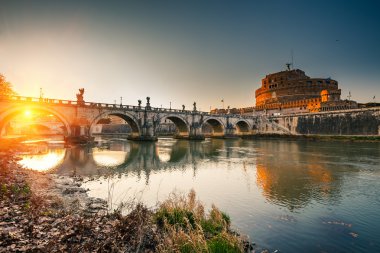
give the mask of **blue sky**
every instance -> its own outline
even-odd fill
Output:
[[[138,100],[150,95],[152,106],[174,107],[180,108],[183,103],[189,109],[195,100],[202,110],[222,106],[221,99],[225,100],[225,106],[240,107],[255,105],[254,92],[260,85],[261,79],[267,74],[283,70],[294,52],[295,67],[304,70],[310,77],[329,77],[338,80],[344,99],[351,90],[352,98],[361,102],[370,102],[375,94],[380,102],[380,49],[380,28],[379,1],[238,1],[54,1],[1,1],[0,16],[0,72],[12,83],[20,95],[38,96],[41,87],[46,97],[74,99],[78,88],[85,87],[85,101],[119,102],[122,95],[124,104],[136,104]]]

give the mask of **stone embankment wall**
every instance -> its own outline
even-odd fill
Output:
[[[360,109],[315,113],[291,115],[283,115],[270,117],[266,120],[261,122],[261,126],[258,132],[267,133],[276,133],[300,135],[380,135],[380,107],[374,108]]]

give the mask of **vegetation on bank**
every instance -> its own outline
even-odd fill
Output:
[[[56,195],[48,194],[55,185],[48,180],[49,176],[41,173],[23,169],[18,165],[16,156],[12,149],[13,145],[2,141],[0,147],[0,252],[139,252],[243,252],[250,246],[237,234],[230,229],[230,217],[213,206],[210,211],[206,212],[204,207],[196,198],[195,192],[191,191],[187,196],[174,193],[165,201],[152,210],[141,204],[131,205],[126,215],[119,209],[110,213],[104,212],[92,213],[81,211],[74,207],[68,208],[62,199]]]
[[[160,205],[153,216],[155,224],[157,224],[159,229],[165,234],[163,242],[158,246],[159,252],[238,252],[243,252],[243,243],[242,239],[230,230],[230,217],[214,206],[208,214],[205,213],[204,207],[196,198],[195,192],[191,191],[186,198],[185,196],[174,194],[168,199]]]

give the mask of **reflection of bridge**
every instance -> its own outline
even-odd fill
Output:
[[[132,132],[129,138],[136,140],[157,140],[156,131],[161,123],[168,119],[172,121],[177,127],[177,137],[187,139],[204,139],[204,134],[201,128],[207,124],[211,126],[212,132],[211,136],[225,137],[251,134],[256,128],[254,116],[245,116],[232,114],[214,115],[204,112],[197,111],[195,103],[193,110],[181,110],[158,108],[151,107],[148,97],[146,106],[142,107],[140,102],[138,106],[83,102],[63,100],[35,98],[14,96],[16,97],[0,97],[0,129],[1,135],[5,135],[7,123],[14,117],[26,111],[40,111],[55,115],[63,124],[66,129],[65,135],[70,137],[81,136],[90,136],[99,120],[112,115],[122,118],[130,125]]]
[[[234,158],[243,158],[246,156],[241,153],[236,152],[228,147],[243,145],[243,140],[236,139],[232,140],[222,140],[217,139],[207,142],[189,142],[182,140],[165,141],[156,143],[152,142],[141,143],[131,142],[111,142],[110,147],[106,149],[92,148],[88,146],[77,146],[66,149],[64,158],[58,167],[55,173],[62,175],[98,176],[116,173],[135,173],[139,175],[143,172],[149,180],[149,174],[153,171],[160,171],[168,169],[178,170],[190,166],[196,171],[197,163],[203,159],[213,160],[217,161],[221,158],[225,159]]]
[[[121,175],[135,175],[144,179],[148,185],[152,174],[168,171],[193,171],[193,175],[196,176],[199,168],[205,168],[203,164],[221,163],[220,169],[227,165],[222,163],[231,163],[233,170],[245,169],[245,166],[254,165],[256,182],[266,199],[270,202],[285,206],[290,210],[302,208],[308,205],[311,200],[324,201],[337,201],[340,197],[340,190],[342,183],[341,173],[337,173],[337,168],[342,171],[355,171],[355,168],[337,163],[349,149],[339,149],[339,143],[333,143],[321,149],[320,144],[312,142],[296,141],[275,141],[267,140],[249,141],[238,139],[223,140],[219,139],[212,139],[204,142],[191,142],[180,140],[139,143],[135,142],[111,142],[110,149],[99,150],[84,146],[77,146],[66,150],[65,158],[57,167],[55,173],[59,175],[76,175],[93,178],[110,177]],[[376,157],[377,148],[372,148],[370,153],[372,157]],[[358,160],[362,154],[355,153],[351,156]],[[111,162],[107,167],[107,156]],[[358,145],[369,146],[364,143]]]

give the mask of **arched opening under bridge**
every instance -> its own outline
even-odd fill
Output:
[[[157,125],[155,131],[157,136],[173,136],[177,138],[187,138],[189,135],[189,126],[186,120],[180,116],[174,115],[168,115],[161,118],[157,121]]]
[[[236,134],[241,135],[246,135],[250,133],[250,126],[246,121],[242,120],[238,121],[235,125],[236,129]]]
[[[206,119],[202,125],[202,133],[207,137],[216,137],[223,136],[225,132],[224,129],[225,129],[223,124],[219,119],[213,118],[208,118],[210,119]]]
[[[0,137],[13,136],[25,136],[29,137],[36,136],[71,136],[71,128],[68,120],[58,112],[52,109],[40,106],[16,106],[18,107],[11,108],[0,114]]]
[[[125,135],[133,137],[140,135],[140,130],[138,122],[136,118],[128,113],[124,112],[114,112],[106,112],[99,115],[95,118],[91,124],[90,129],[90,135]]]

